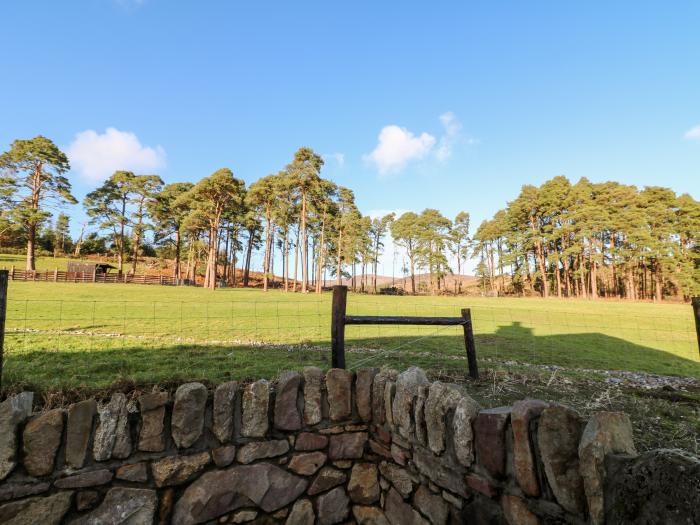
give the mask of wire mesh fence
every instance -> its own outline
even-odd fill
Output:
[[[105,386],[121,379],[149,383],[198,378],[216,382],[230,378],[268,377],[284,369],[297,369],[307,365],[330,366],[331,295],[277,295],[270,299],[218,301],[131,301],[68,299],[8,299],[6,320],[4,384],[41,382],[46,385]],[[512,303],[470,304],[469,298],[453,299],[352,296],[348,300],[347,315],[458,316],[461,307],[471,307],[478,361],[482,368],[512,367],[563,368],[575,370],[617,370],[700,377],[700,358],[691,307],[680,308],[665,316],[657,312],[635,313],[624,308],[579,309],[546,302],[516,306]],[[348,325],[345,335],[348,368],[389,365],[399,369],[419,365],[437,375],[466,374],[467,365],[462,326],[418,326]]]

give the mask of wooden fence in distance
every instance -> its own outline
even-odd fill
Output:
[[[120,273],[86,272],[70,272],[59,270],[29,271],[12,268],[9,272],[9,280],[22,281],[70,282],[77,283],[123,283],[142,284],[169,285],[173,286],[179,284],[175,278],[163,276]],[[180,284],[186,284],[181,281]]]

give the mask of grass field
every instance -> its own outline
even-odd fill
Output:
[[[23,385],[39,389],[80,388],[104,388],[120,380],[144,384],[200,379],[216,383],[230,378],[245,379],[275,375],[278,371],[311,365],[330,366],[330,294],[286,294],[282,292],[238,289],[211,290],[139,285],[10,282],[3,388],[14,388]],[[349,294],[348,313],[371,315],[420,315],[459,316],[460,308],[471,307],[478,355],[483,367],[512,367],[520,364],[557,365],[571,369],[612,369],[700,377],[700,362],[690,305],[596,301],[453,297],[404,297]],[[416,364],[438,374],[461,374],[467,371],[461,327],[347,326],[346,335],[349,367],[391,365],[399,369]]]

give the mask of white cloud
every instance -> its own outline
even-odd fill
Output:
[[[110,176],[114,171],[121,170],[133,171],[142,173],[151,172],[165,166],[166,155],[164,149],[160,146],[151,147],[142,145],[136,135],[131,132],[122,131],[109,127],[102,135],[93,130],[88,130],[77,133],[74,140],[66,150],[72,167],[76,170],[87,180],[93,182],[99,182]]]
[[[700,141],[700,125],[697,125],[690,129],[684,134],[684,138],[688,140],[695,140]]]
[[[405,128],[394,125],[387,125],[380,131],[376,148],[369,154],[364,156],[365,161],[374,162],[381,175],[399,171],[404,168],[408,162],[422,159],[431,151],[436,142],[436,138],[425,132],[417,136]]]
[[[326,154],[328,155],[323,155],[324,159],[325,160],[332,159],[337,163],[339,167],[343,167],[345,163],[345,154],[337,152],[336,153]]]
[[[444,161],[451,156],[453,147],[459,137],[462,127],[462,125],[452,112],[446,112],[439,117],[440,120],[443,126],[444,132],[440,139],[436,152],[436,156],[439,161]]]

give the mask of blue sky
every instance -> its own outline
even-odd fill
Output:
[[[665,185],[700,198],[700,4],[696,2],[301,2],[205,2],[150,0],[91,0],[62,2],[4,2],[1,8],[0,57],[3,75],[0,85],[0,150],[5,150],[13,139],[45,134],[71,154],[74,191],[80,198],[114,168],[131,168],[140,173],[159,173],[166,182],[198,179],[225,165],[248,182],[283,168],[298,147],[306,144],[327,158],[324,176],[353,189],[363,212],[436,208],[451,217],[463,209],[472,213],[474,228],[517,195],[521,184],[537,184],[558,174],[646,185]]]

